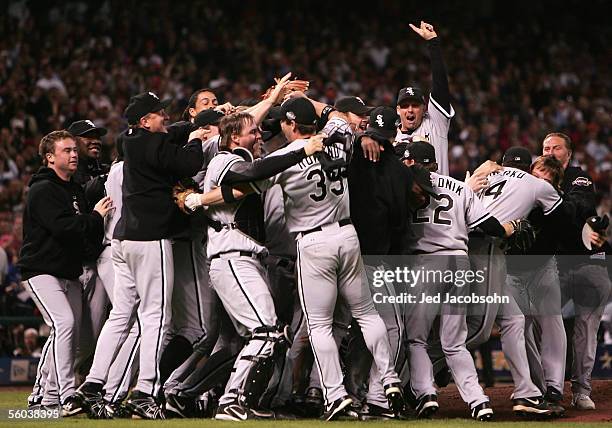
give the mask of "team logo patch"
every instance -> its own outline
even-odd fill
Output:
[[[383,116],[382,114],[378,114],[376,118],[376,122],[380,128],[384,127],[384,123]]]
[[[289,111],[289,112],[286,113],[286,115],[287,119],[291,120],[295,120],[296,118],[296,116],[294,112]]]
[[[363,105],[365,105],[364,101],[359,97],[355,97],[357,101]]]
[[[589,187],[592,183],[588,178],[584,177],[578,177],[571,183],[574,185],[579,186]]]
[[[86,123],[92,127],[95,127],[94,123],[90,120],[85,120]]]
[[[158,99],[159,101],[159,97],[154,93],[149,91],[148,94],[155,98],[156,99]]]
[[[414,91],[412,87],[408,87],[407,89],[406,87],[406,93],[407,93],[412,96],[414,96]]]

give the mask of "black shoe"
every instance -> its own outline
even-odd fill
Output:
[[[494,414],[489,402],[485,402],[478,405],[471,409],[471,414],[473,419],[484,422],[492,420]]]
[[[395,415],[399,415],[403,413],[405,409],[405,402],[400,383],[394,383],[385,386],[384,388],[386,397],[390,408],[395,414]]]
[[[68,417],[77,415],[85,412],[86,410],[81,399],[75,394],[67,398],[61,407],[61,413],[62,417]]]
[[[544,400],[550,403],[560,404],[562,402],[563,398],[563,394],[554,388],[555,387],[548,386],[546,392],[544,396]]]
[[[75,396],[81,403],[89,418],[94,419],[108,419],[113,418],[108,413],[105,407],[106,405],[103,396],[103,392],[102,385],[97,383],[86,382],[76,391]]]
[[[153,397],[136,390],[134,390],[126,402],[126,407],[132,415],[132,418],[151,419],[165,419],[165,415],[163,409],[156,401]]]
[[[42,404],[42,397],[40,396],[33,396],[35,397],[30,396],[29,398],[28,396],[28,409],[32,409],[41,408]]]
[[[132,416],[131,412],[128,409],[122,402],[113,402],[106,404],[107,411],[113,419],[122,419],[131,418]]]
[[[241,421],[257,419],[274,419],[274,413],[266,411],[250,409],[235,402],[224,404],[222,404],[218,407],[214,417],[215,420],[236,421]]]
[[[550,405],[541,397],[533,397],[531,398],[519,398],[513,400],[513,412],[518,415],[523,416],[553,416],[553,411]]]
[[[167,416],[171,417],[172,416],[182,418],[189,418],[194,417],[196,411],[196,407],[195,400],[192,398],[179,396],[177,395],[171,394],[166,396],[166,403],[165,408],[167,412],[173,415],[168,414]]]
[[[430,394],[424,396],[419,399],[415,409],[418,418],[424,419],[431,418],[439,409],[439,405],[437,401],[437,396],[434,394]]]
[[[416,409],[418,402],[410,387],[410,383],[403,387],[403,393],[405,401],[412,409]]]
[[[363,421],[374,420],[390,420],[398,418],[394,412],[390,409],[386,409],[380,406],[369,403],[365,403],[362,407],[359,413],[359,420]]]
[[[323,412],[324,401],[323,396],[322,390],[320,388],[312,387],[308,389],[304,401],[304,405],[307,410],[307,414],[312,417],[319,417]]]
[[[348,407],[350,407],[353,401],[350,397],[346,396],[336,400],[327,408],[322,417],[323,420],[328,421],[334,420],[343,417],[351,417],[346,411]]]

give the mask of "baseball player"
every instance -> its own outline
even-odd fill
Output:
[[[587,249],[579,233],[589,218],[596,215],[595,191],[592,180],[580,167],[570,166],[572,147],[570,138],[562,133],[550,133],[543,140],[543,155],[555,157],[562,164],[564,175],[561,185],[565,200],[573,209],[572,227],[567,230],[574,238],[564,243],[559,252],[560,277],[564,302],[571,298],[574,302],[576,313],[574,324],[574,331],[571,341],[573,346],[572,377],[572,405],[581,410],[595,410],[595,404],[591,398],[591,377],[597,346],[597,333],[605,305],[612,288],[606,262],[610,249],[602,234],[591,233],[591,248]]]
[[[38,149],[44,165],[32,178],[24,212],[24,240],[18,263],[27,290],[40,311],[51,332],[45,352],[39,363],[39,374],[46,365],[47,379],[34,387],[44,384],[44,391],[33,390],[34,402],[39,400],[43,406],[61,406],[62,416],[70,416],[83,411],[75,395],[74,359],[79,331],[82,303],[82,289],[77,280],[82,271],[83,258],[87,241],[94,243],[102,240],[103,218],[112,206],[110,198],[104,198],[95,205],[93,214],[87,213],[87,204],[81,187],[71,179],[77,168],[78,158],[76,141],[72,135],[65,131],[55,131],[42,138]]]
[[[332,334],[332,324],[338,295],[342,296],[362,330],[365,340],[379,370],[390,406],[397,413],[403,406],[399,379],[393,368],[393,362],[385,326],[374,308],[359,250],[359,241],[350,220],[347,182],[342,166],[323,170],[321,161],[315,157],[310,157],[274,177],[264,185],[280,184],[283,190],[287,223],[290,232],[297,233],[297,264],[299,293],[303,311],[307,321],[308,332],[325,397],[326,408],[323,416],[324,420],[332,420],[344,415],[353,401],[347,394],[343,385],[337,346]],[[270,157],[280,156],[305,146],[315,131],[317,116],[313,104],[303,97],[286,101],[281,107],[281,128],[290,145],[274,153]],[[326,147],[326,152],[336,166],[349,160],[352,141],[352,131],[346,120],[339,117],[332,117],[323,130],[326,135],[331,135],[332,131],[340,131],[342,138],[350,140],[349,144],[338,142]]]
[[[537,179],[528,173],[531,162],[531,155],[524,147],[514,147],[507,150],[502,161],[503,171],[492,174],[488,178],[489,186],[479,194],[484,205],[501,223],[518,218],[526,218],[530,211],[537,207],[541,208],[548,221],[554,224],[563,224],[565,210],[562,199],[553,187],[545,181]],[[513,409],[518,413],[530,412],[529,406],[539,407],[543,404],[537,399],[543,392],[532,382],[525,346],[525,317],[519,307],[515,306],[516,300],[521,301],[520,290],[511,284],[515,281],[506,279],[506,261],[498,244],[485,241],[474,236],[470,241],[470,250],[475,254],[493,254],[489,258],[493,263],[484,262],[490,275],[494,275],[503,284],[507,283],[511,299],[510,305],[487,308],[485,314],[496,314],[496,322],[500,326],[502,349],[509,363],[515,387],[513,396],[514,402]],[[552,410],[552,415],[561,415],[564,410],[561,406],[546,402]],[[484,268],[477,259],[473,257],[472,262],[476,264],[475,268]],[[562,349],[563,335],[555,339],[561,342]],[[485,334],[480,340],[486,340],[489,334]],[[487,328],[490,334],[490,324]]]
[[[455,179],[431,172],[432,187],[427,203],[414,212],[412,220],[413,239],[408,242],[413,254],[417,254],[414,271],[422,267],[428,270],[443,271],[447,270],[468,271],[470,266],[467,256],[468,229],[478,228],[488,235],[501,238],[510,236],[515,231],[511,223],[501,225],[485,208],[469,186]],[[409,343],[410,357],[410,385],[417,402],[416,410],[419,417],[430,417],[438,408],[431,361],[427,352],[427,340],[436,315],[440,314],[440,339],[447,363],[463,400],[469,404],[473,418],[483,422],[494,417],[489,400],[480,386],[473,360],[465,345],[468,332],[465,306],[437,302],[407,306],[406,311],[406,335]],[[414,142],[406,146],[407,160],[426,167],[431,171],[437,169],[434,147],[426,142]],[[466,296],[470,288],[443,283],[425,281],[418,283],[416,289],[429,296],[448,293],[457,296]],[[552,410],[542,407],[538,414],[550,414]],[[398,144],[399,152],[403,153],[403,147]]]
[[[456,113],[450,103],[450,95],[447,75],[440,47],[440,41],[432,25],[422,21],[419,27],[409,24],[413,31],[426,40],[431,62],[432,74],[432,87],[426,110],[424,92],[418,87],[410,86],[400,89],[397,100],[397,112],[400,117],[401,123],[395,139],[396,143],[412,141],[413,137],[418,136],[426,139],[434,146],[437,158],[436,159],[439,168],[438,172],[443,175],[448,175],[449,171],[448,162],[448,132],[450,125],[450,121]]]

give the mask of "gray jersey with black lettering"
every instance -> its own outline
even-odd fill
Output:
[[[319,226],[335,222],[350,217],[348,184],[346,175],[346,167],[338,168],[329,173],[323,171],[317,156],[313,155],[306,158],[299,163],[278,174],[270,179],[256,184],[262,190],[280,183],[285,200],[285,214],[289,231],[295,233],[312,229]],[[352,132],[346,121],[338,117],[330,119],[322,131],[329,135],[335,132]],[[324,149],[333,159],[350,159],[350,152],[340,142]],[[303,148],[308,140],[300,139],[294,141],[285,147],[274,152],[268,156],[277,156],[285,153]]]
[[[479,192],[479,196],[485,206],[502,224],[515,219],[526,218],[531,210],[536,207],[541,207],[545,215],[550,214],[562,203],[562,199],[556,190],[547,182],[519,169],[504,166],[504,170],[488,176],[489,186]]]
[[[415,235],[409,246],[410,250],[428,253],[460,255],[467,253],[468,231],[492,216],[468,185],[453,178],[435,173],[431,173],[432,186],[437,196],[430,196],[427,206],[418,210],[413,214],[412,223],[412,229]]]
[[[427,110],[424,115],[421,125],[412,132],[405,132],[398,129],[395,139],[394,145],[403,142],[411,142],[413,137],[418,136],[423,137],[434,146],[438,165],[438,173],[444,175],[449,175],[448,156],[448,133],[451,119],[455,114],[453,107],[450,107],[450,112],[446,112],[430,95]]]

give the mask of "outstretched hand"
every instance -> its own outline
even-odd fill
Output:
[[[423,21],[420,21],[420,27],[417,27],[411,23],[409,24],[413,31],[414,31],[418,34],[424,39],[426,40],[430,40],[436,37],[437,37],[437,35],[434,29],[433,25],[427,23]]]

